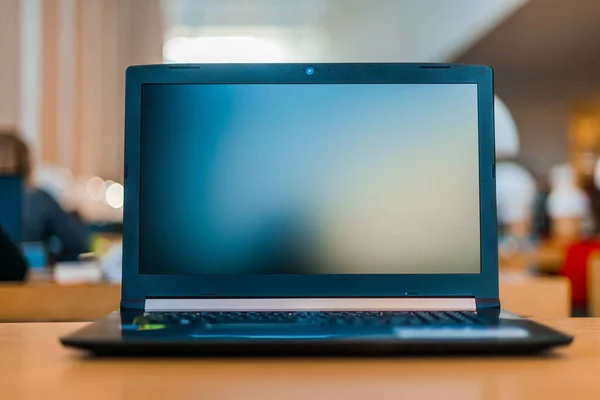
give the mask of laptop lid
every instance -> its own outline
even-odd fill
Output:
[[[143,308],[146,301],[169,298],[330,298],[379,297],[402,298],[475,298],[478,306],[499,306],[498,299],[492,69],[485,66],[395,64],[291,64],[232,64],[224,65],[163,65],[130,67],[127,71],[126,106],[123,308]]]

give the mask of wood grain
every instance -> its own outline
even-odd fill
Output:
[[[541,318],[568,318],[571,314],[571,287],[568,279],[561,276],[528,276],[523,273],[501,273],[499,288],[501,304],[503,308],[517,314],[528,317]]]
[[[0,289],[0,322],[59,321],[90,321],[98,319],[119,308],[121,289],[120,285],[97,285],[69,286],[46,283],[37,283],[35,284],[1,284]]]
[[[83,325],[78,323],[0,324],[0,398],[5,399],[213,399],[235,399],[239,398],[262,399],[458,399],[462,400],[577,399],[597,399],[600,392],[600,319],[563,319],[543,322],[576,335],[575,343],[550,355],[538,357],[476,357],[357,359],[255,359],[89,359],[74,351],[61,348],[57,338]]]

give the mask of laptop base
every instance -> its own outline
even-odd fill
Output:
[[[90,352],[99,356],[315,356],[366,356],[487,354],[506,355],[539,353],[557,346],[566,345],[572,341],[572,337],[536,323],[505,312],[477,326],[459,324],[430,326],[394,325],[340,326],[299,323],[255,323],[217,324],[209,326],[187,325],[186,326],[141,322],[144,313],[115,312],[107,317],[89,325],[69,336],[61,338],[63,345]]]

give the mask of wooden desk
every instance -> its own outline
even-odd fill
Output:
[[[0,398],[5,399],[192,399],[231,399],[238,398],[271,399],[416,399],[504,400],[535,399],[597,399],[600,394],[600,319],[564,319],[544,322],[576,335],[574,343],[569,347],[558,350],[554,355],[540,357],[450,358],[326,359],[116,359],[88,359],[73,351],[62,348],[56,339],[60,336],[80,327],[81,323],[0,324]]]
[[[524,272],[516,272],[512,273],[500,271],[499,280],[499,291],[502,308],[523,316],[538,318],[568,318],[571,314],[571,300],[570,283],[567,278],[559,276],[534,276],[528,275]]]
[[[60,321],[89,321],[100,318],[119,308],[121,292],[121,286],[108,284],[96,285],[66,286],[49,283],[10,284],[3,283],[0,287],[0,322]]]

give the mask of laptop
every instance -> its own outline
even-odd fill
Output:
[[[493,98],[493,75],[491,67],[441,64],[206,64],[133,66],[126,73],[125,164],[125,191],[122,296],[120,310],[60,340],[65,345],[104,355],[240,355],[247,354],[274,355],[370,355],[440,353],[531,353],[570,343],[572,337],[500,309],[498,287]]]

